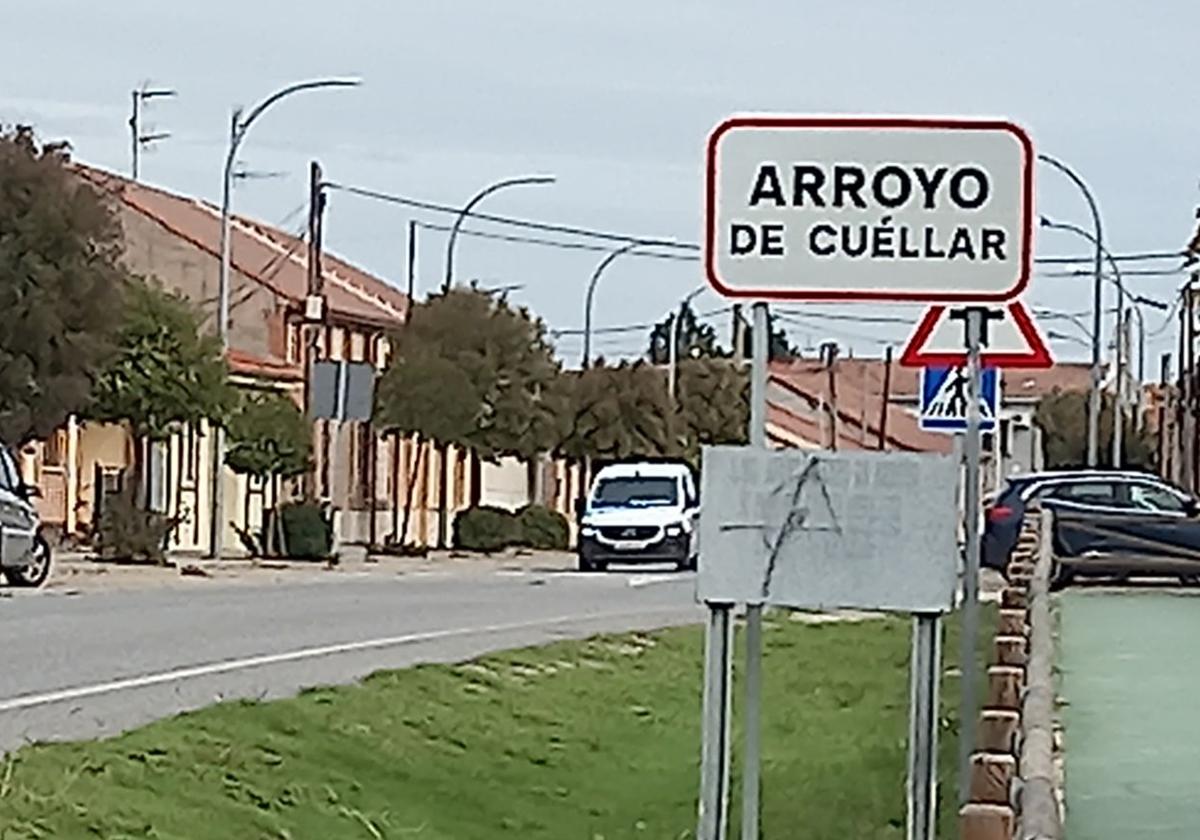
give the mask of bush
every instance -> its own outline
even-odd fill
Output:
[[[480,506],[463,511],[455,518],[453,526],[453,541],[455,548],[488,553],[503,550],[517,541],[519,531],[516,516],[507,510],[489,506]]]
[[[285,549],[287,556],[299,559],[327,559],[332,552],[332,528],[321,507],[313,503],[295,503],[282,506],[280,510],[283,525]]]
[[[521,545],[538,550],[567,550],[569,543],[569,525],[565,515],[541,505],[528,505],[517,512],[518,541]]]
[[[132,490],[124,490],[105,499],[97,534],[97,546],[100,558],[111,561],[165,565],[167,540],[179,521],[164,514],[145,510],[134,503]]]

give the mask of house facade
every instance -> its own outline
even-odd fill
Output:
[[[308,248],[302,236],[237,215],[232,220],[228,366],[232,382],[241,388],[277,390],[304,404],[306,328],[316,329],[316,358],[370,363],[381,371],[387,362],[390,335],[404,326],[409,303],[405,295],[386,282],[330,253],[321,259],[325,304],[324,322],[311,328],[305,318],[308,277]],[[444,455],[428,444],[382,433],[368,422],[314,422],[314,493],[339,511],[339,537],[343,542],[433,544],[439,532],[438,513],[446,479],[445,498],[452,516],[475,500],[515,508],[531,501],[531,488],[541,488],[546,502],[570,510],[565,467],[551,462],[534,470],[511,458],[496,464],[473,465],[467,453],[452,447]],[[124,229],[127,268],[189,299],[205,317],[203,328],[215,331],[219,276],[220,212],[214,205],[78,164],[76,173],[109,199]],[[26,473],[43,489],[43,520],[69,535],[85,535],[95,527],[97,507],[132,462],[133,441],[122,427],[71,420],[62,430],[22,453]],[[207,553],[211,546],[213,434],[203,425],[179,430],[168,441],[152,448],[147,461],[152,507],[178,519],[171,548],[180,553]],[[263,526],[264,512],[279,502],[299,495],[298,483],[261,482],[224,468],[224,546],[232,553],[246,551]],[[407,533],[397,533],[407,499],[414,500]]]

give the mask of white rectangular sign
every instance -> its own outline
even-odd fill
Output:
[[[708,144],[705,261],[710,282],[723,295],[759,299],[1001,301],[1016,297],[1030,280],[1032,242],[1032,144],[1023,129],[1003,121],[954,119],[762,116],[730,118],[713,132]]]
[[[956,465],[950,456],[917,453],[812,452],[723,446],[704,449],[698,597],[701,601],[770,604],[809,609],[854,608],[907,613],[942,613],[953,608],[958,571]]]

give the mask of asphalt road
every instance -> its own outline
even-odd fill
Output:
[[[162,588],[77,594],[21,593],[0,600],[0,632],[6,664],[0,679],[0,752],[33,741],[88,738],[115,733],[171,714],[230,698],[287,696],[306,686],[350,682],[376,670],[429,662],[460,661],[487,652],[612,631],[643,629],[701,620],[692,575],[641,573],[598,575],[503,572],[398,577],[368,573],[266,585],[242,583],[183,589]]]

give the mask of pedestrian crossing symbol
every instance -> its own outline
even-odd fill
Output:
[[[969,379],[967,367],[926,367],[922,369],[921,384],[920,425],[922,429],[933,431],[961,432],[967,430]],[[980,414],[982,431],[994,431],[999,404],[999,369],[989,367],[982,369],[980,387]]]

